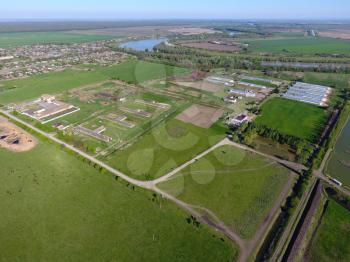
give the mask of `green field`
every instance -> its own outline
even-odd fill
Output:
[[[321,129],[325,123],[326,119],[326,110],[310,104],[290,100],[282,98],[272,98],[262,105],[262,111],[261,115],[257,117],[255,123],[259,125],[263,125],[267,127],[278,131],[283,134],[293,136],[311,141],[315,140],[319,134]]]
[[[350,74],[334,73],[326,73],[306,72],[303,79],[304,82],[328,86],[341,89],[342,88],[348,88],[350,87],[349,83],[350,79]]]
[[[327,261],[350,261],[350,211],[341,206],[333,200],[329,200],[328,205],[326,208],[326,211],[323,217],[319,228],[317,229],[316,234],[310,246],[307,256],[308,261],[316,261],[320,262]]]
[[[144,136],[132,145],[109,156],[107,160],[108,164],[129,175],[138,179],[145,180],[150,180],[162,176],[178,166],[193,158],[200,153],[224,138],[225,132],[224,128],[215,124],[212,128],[208,129],[201,128],[172,118],[171,120],[164,122],[155,128],[148,134]]]
[[[55,72],[22,79],[5,81],[0,81],[0,104],[6,104],[36,98],[43,94],[51,94],[60,93],[66,90],[107,80],[113,78],[118,78],[125,81],[138,84],[148,80],[160,78],[175,74],[184,74],[189,73],[187,69],[160,64],[134,60],[130,60],[121,64],[108,67],[102,67],[96,66],[92,67],[91,71],[87,71],[68,69],[62,72]]]
[[[0,33],[0,48],[6,48],[20,46],[24,45],[45,44],[64,44],[81,43],[97,41],[114,39],[119,37],[99,35],[91,35],[79,34],[71,32],[25,32],[21,33]]]
[[[251,238],[266,217],[271,207],[289,178],[290,171],[258,155],[253,154],[231,146],[224,146],[215,150],[183,170],[174,178],[159,185],[160,188],[179,198],[187,203],[202,207],[207,208],[213,212],[229,226],[235,230],[239,235],[246,239]]]
[[[0,219],[0,242],[1,246],[0,261],[167,261],[232,261],[237,254],[238,248],[202,224],[198,227],[185,221],[188,215],[171,203],[159,198],[154,198],[151,192],[132,187],[117,181],[111,176],[101,174],[89,165],[46,142],[40,142],[36,148],[29,152],[16,154],[0,149],[1,168],[0,203],[1,214]]]
[[[249,44],[249,50],[253,52],[280,53],[301,54],[307,54],[311,55],[316,54],[350,54],[350,41],[330,38],[309,37],[300,37],[276,38],[266,39],[262,39],[248,40],[244,42]]]

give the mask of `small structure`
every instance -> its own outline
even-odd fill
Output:
[[[247,97],[256,97],[256,93],[252,92],[254,91],[247,90],[235,89],[231,89],[227,92],[232,95],[232,94],[239,95]]]
[[[235,127],[242,125],[242,124],[247,122],[249,121],[249,117],[248,116],[244,114],[241,114],[237,116],[236,117],[229,120],[229,125],[233,126],[237,126]]]
[[[225,103],[226,102],[233,103],[236,103],[238,101],[238,97],[235,95],[231,94],[227,96],[224,98]]]

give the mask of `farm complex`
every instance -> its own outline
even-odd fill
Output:
[[[350,52],[346,24],[337,25],[276,22],[192,21],[130,21],[51,23],[10,24],[0,30],[0,208],[3,212],[0,218],[0,261],[302,261],[349,261],[349,238],[350,197],[349,178]]]

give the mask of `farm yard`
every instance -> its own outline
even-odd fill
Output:
[[[268,215],[270,209],[291,177],[290,176],[290,171],[262,157],[228,145],[216,149],[193,164],[181,171],[169,180],[157,185],[157,186],[187,203],[197,207],[206,215],[206,209],[208,209],[243,238],[248,239],[253,237],[258,228]]]
[[[0,240],[2,244],[1,261],[27,260],[44,261],[55,261],[112,260],[116,258],[122,261],[136,261],[142,256],[144,261],[167,260],[176,257],[176,261],[196,261],[200,260],[223,261],[231,261],[237,257],[238,248],[223,237],[204,225],[197,227],[186,222],[187,214],[167,201],[152,195],[152,193],[138,188],[127,187],[125,183],[119,182],[110,176],[100,174],[98,170],[47,142],[40,140],[35,148],[28,152],[16,153],[0,148],[1,168],[0,176],[2,181],[0,188],[0,210],[7,210],[0,216]]]
[[[262,125],[280,132],[283,134],[293,136],[313,142],[320,133],[322,128],[325,124],[327,117],[327,111],[316,106],[300,102],[289,100],[282,98],[274,98],[267,101],[263,104],[261,115],[257,117],[255,123],[258,125]]]

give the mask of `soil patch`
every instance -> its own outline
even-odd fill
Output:
[[[209,128],[221,117],[225,110],[218,108],[201,105],[192,105],[191,107],[184,111],[179,115],[178,114],[177,119],[187,123],[190,123],[197,126],[204,128]]]
[[[11,151],[16,152],[23,152],[28,151],[32,149],[36,146],[37,142],[33,137],[15,125],[9,122],[8,121],[7,119],[0,117],[0,148],[4,148]]]

